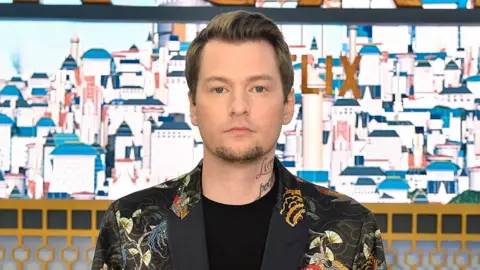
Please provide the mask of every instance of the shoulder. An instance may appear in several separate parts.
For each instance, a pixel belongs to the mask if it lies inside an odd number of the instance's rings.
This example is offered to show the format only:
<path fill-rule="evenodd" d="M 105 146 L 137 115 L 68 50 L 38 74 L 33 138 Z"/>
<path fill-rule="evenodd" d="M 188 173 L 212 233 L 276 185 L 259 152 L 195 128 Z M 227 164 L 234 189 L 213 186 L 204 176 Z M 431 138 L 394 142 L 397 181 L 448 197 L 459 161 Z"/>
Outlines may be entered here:
<path fill-rule="evenodd" d="M 177 192 L 183 184 L 181 176 L 178 178 L 172 179 L 158 185 L 138 191 L 137 191 L 113 201 L 110 206 L 110 210 L 115 212 L 117 215 L 126 216 L 133 216 L 145 211 L 164 212 L 170 207 Z"/>
<path fill-rule="evenodd" d="M 362 225 L 365 219 L 372 215 L 371 211 L 363 205 L 347 195 L 337 192 L 333 190 L 307 181 L 301 178 L 297 177 L 298 185 L 304 199 L 306 207 L 308 213 L 314 217 L 317 216 L 326 216 L 331 217 L 331 220 L 348 220 L 353 224 Z"/>

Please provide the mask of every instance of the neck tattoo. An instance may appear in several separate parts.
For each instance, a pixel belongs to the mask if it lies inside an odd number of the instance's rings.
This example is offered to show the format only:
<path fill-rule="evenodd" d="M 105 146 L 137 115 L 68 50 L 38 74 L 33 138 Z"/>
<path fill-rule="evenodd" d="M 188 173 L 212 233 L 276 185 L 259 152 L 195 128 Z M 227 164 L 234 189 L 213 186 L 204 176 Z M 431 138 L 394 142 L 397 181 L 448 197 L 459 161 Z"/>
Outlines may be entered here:
<path fill-rule="evenodd" d="M 266 183 L 263 184 L 262 182 L 260 185 L 259 195 L 257 199 L 257 200 L 261 198 L 262 196 L 263 195 L 269 192 L 269 190 L 273 187 L 275 180 L 274 174 L 272 172 L 272 174 Z"/>
<path fill-rule="evenodd" d="M 259 179 L 261 176 L 266 175 L 272 172 L 273 170 L 274 159 L 272 159 L 268 161 L 266 157 L 262 162 L 260 172 L 256 175 L 256 179 Z"/>
<path fill-rule="evenodd" d="M 267 181 L 266 183 L 260 183 L 260 187 L 259 194 L 257 200 L 260 198 L 271 189 L 274 184 L 275 180 L 275 178 L 273 172 L 272 174 L 273 170 L 274 159 L 269 160 L 265 158 L 262 163 L 260 171 L 256 176 L 256 179 L 258 179 L 264 175 L 266 175 L 270 174 L 270 176 Z"/>

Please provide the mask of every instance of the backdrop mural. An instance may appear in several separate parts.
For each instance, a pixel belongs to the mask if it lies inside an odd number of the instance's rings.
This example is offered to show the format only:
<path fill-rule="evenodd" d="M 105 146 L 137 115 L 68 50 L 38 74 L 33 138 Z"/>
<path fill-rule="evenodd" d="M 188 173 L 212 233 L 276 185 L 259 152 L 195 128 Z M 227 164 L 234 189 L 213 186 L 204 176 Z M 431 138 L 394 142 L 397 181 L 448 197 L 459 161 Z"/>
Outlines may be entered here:
<path fill-rule="evenodd" d="M 202 141 L 197 130 L 189 121 L 186 83 L 184 75 L 185 55 L 189 42 L 204 25 L 113 24 L 53 22 L 25 22 L 1 21 L 0 34 L 5 38 L 0 47 L 0 125 L 2 137 L 0 141 L 0 198 L 47 199 L 82 199 L 113 200 L 132 192 L 161 183 L 188 170 L 202 158 Z M 475 33 L 480 27 L 374 26 L 346 26 L 340 25 L 316 26 L 280 25 L 291 47 L 297 79 L 295 83 L 297 108 L 295 121 L 285 127 L 278 144 L 277 155 L 292 172 L 320 185 L 326 186 L 349 195 L 362 202 L 433 203 L 450 203 L 479 202 L 480 181 L 478 168 L 480 155 L 479 110 L 480 86 L 478 73 L 480 40 Z M 360 99 L 354 99 L 351 90 L 341 97 L 335 95 L 346 81 L 345 67 L 340 60 L 341 56 L 359 57 L 355 86 L 361 93 Z M 326 83 L 333 88 L 334 96 L 325 96 L 316 103 L 302 103 L 301 76 L 307 76 L 309 87 L 325 88 Z M 301 57 L 307 55 L 308 62 L 302 72 Z"/>
<path fill-rule="evenodd" d="M 159 184 L 190 169 L 202 158 L 202 141 L 197 130 L 189 122 L 186 81 L 184 76 L 185 54 L 190 42 L 205 24 L 113 23 L 87 23 L 60 21 L 0 21 L 0 190 L 0 269 L 89 269 L 100 223 L 110 201 L 135 191 Z M 296 103 L 295 121 L 284 128 L 278 143 L 277 156 L 289 170 L 307 180 L 344 193 L 367 205 L 375 214 L 383 235 L 388 265 L 393 269 L 478 269 L 480 262 L 480 213 L 477 205 L 480 201 L 480 110 L 480 49 L 479 26 L 442 27 L 406 25 L 280 25 L 294 56 Z M 324 7 L 334 8 L 343 7 L 395 8 L 395 1 L 334 1 L 324 1 Z M 423 8 L 472 8 L 474 1 L 423 0 Z M 202 0 L 155 1 L 142 1 L 141 5 L 211 5 Z M 295 7 L 296 1 L 275 2 L 263 0 L 257 7 Z M 332 95 L 311 95 L 312 89 L 332 89 Z M 114 4 L 139 5 L 138 1 L 118 0 Z M 67 5 L 81 2 L 63 0 Z"/>

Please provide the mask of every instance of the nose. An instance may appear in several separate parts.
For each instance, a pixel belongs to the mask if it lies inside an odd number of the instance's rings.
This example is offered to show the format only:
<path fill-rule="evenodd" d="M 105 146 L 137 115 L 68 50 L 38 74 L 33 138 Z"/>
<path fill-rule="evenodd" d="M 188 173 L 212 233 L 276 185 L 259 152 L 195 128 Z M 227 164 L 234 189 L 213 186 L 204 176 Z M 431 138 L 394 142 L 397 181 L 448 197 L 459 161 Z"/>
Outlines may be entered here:
<path fill-rule="evenodd" d="M 242 115 L 248 115 L 250 111 L 249 100 L 248 93 L 246 93 L 246 91 L 239 90 L 237 91 L 232 91 L 230 97 L 230 115 L 234 116 L 237 115 L 237 116 Z"/>

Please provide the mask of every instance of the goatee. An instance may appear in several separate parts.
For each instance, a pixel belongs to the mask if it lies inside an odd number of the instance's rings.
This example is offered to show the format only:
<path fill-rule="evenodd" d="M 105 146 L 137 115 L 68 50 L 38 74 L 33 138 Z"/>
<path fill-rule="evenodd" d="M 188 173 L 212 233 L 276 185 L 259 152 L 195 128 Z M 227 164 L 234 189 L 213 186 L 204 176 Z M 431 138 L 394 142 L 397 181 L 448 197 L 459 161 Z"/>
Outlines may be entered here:
<path fill-rule="evenodd" d="M 225 161 L 230 163 L 239 164 L 246 164 L 254 162 L 260 159 L 264 154 L 264 149 L 258 146 L 249 148 L 244 151 L 234 151 L 233 149 L 225 147 L 216 147 L 215 152 L 216 156 Z"/>

